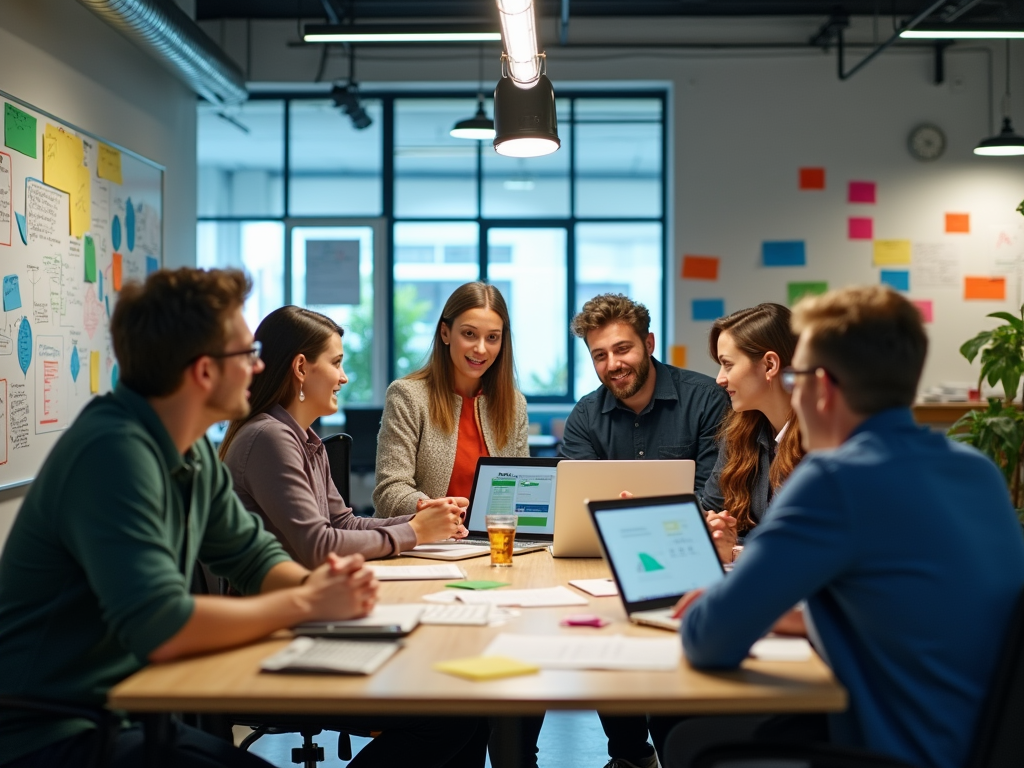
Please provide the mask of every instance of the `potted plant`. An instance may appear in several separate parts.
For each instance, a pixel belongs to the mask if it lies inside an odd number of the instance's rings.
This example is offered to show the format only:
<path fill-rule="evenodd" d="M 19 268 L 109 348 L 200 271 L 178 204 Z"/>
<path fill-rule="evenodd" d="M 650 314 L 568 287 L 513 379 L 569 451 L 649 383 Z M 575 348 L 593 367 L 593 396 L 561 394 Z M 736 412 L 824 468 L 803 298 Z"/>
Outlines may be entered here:
<path fill-rule="evenodd" d="M 990 457 L 1001 470 L 1007 483 L 1013 503 L 1024 525 L 1024 413 L 1013 403 L 1024 372 L 1024 305 L 1019 317 L 1006 312 L 995 312 L 987 316 L 1005 321 L 993 330 L 981 332 L 960 347 L 960 353 L 971 363 L 980 355 L 981 369 L 978 388 L 986 381 L 991 386 L 1003 384 L 1004 398 L 989 397 L 987 409 L 968 412 L 951 427 L 948 434 L 954 439 L 972 445 Z"/>

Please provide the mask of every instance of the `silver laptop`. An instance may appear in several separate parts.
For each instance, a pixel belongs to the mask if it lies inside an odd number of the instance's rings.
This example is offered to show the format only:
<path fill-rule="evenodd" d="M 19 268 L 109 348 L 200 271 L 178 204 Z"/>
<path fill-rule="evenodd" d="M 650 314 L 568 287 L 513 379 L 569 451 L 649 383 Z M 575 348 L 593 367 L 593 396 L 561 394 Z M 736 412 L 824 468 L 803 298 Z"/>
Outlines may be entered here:
<path fill-rule="evenodd" d="M 675 604 L 688 591 L 709 586 L 721 580 L 725 574 L 696 496 L 692 494 L 590 502 L 588 507 L 627 614 L 631 622 L 677 631 L 680 621 L 671 616 Z"/>
<path fill-rule="evenodd" d="M 586 506 L 586 500 L 618 499 L 624 489 L 639 497 L 694 493 L 695 460 L 564 460 L 558 465 L 555 504 L 556 511 L 552 552 L 555 557 L 601 557 L 602 551 L 591 518 Z"/>
<path fill-rule="evenodd" d="M 490 554 L 485 518 L 487 514 L 514 514 L 518 517 L 513 556 L 550 547 L 553 540 L 557 466 L 562 460 L 558 458 L 515 458 L 483 457 L 478 460 L 465 522 L 469 534 L 466 539 L 445 541 L 421 545 L 402 554 L 409 556 L 433 559 L 456 560 Z"/>

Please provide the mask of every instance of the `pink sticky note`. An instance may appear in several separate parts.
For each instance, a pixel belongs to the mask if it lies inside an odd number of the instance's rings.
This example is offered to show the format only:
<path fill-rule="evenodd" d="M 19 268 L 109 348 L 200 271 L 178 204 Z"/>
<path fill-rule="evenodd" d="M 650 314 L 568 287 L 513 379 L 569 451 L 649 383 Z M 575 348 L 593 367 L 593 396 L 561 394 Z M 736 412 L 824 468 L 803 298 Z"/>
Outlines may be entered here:
<path fill-rule="evenodd" d="M 850 217 L 848 220 L 848 237 L 852 240 L 873 240 L 873 219 L 869 217 Z"/>
<path fill-rule="evenodd" d="M 876 185 L 874 182 L 856 181 L 850 181 L 848 189 L 848 202 L 853 203 L 867 203 L 874 204 L 876 201 Z"/>
<path fill-rule="evenodd" d="M 922 317 L 924 323 L 933 323 L 933 304 L 932 300 L 912 300 L 912 302 L 918 309 Z"/>

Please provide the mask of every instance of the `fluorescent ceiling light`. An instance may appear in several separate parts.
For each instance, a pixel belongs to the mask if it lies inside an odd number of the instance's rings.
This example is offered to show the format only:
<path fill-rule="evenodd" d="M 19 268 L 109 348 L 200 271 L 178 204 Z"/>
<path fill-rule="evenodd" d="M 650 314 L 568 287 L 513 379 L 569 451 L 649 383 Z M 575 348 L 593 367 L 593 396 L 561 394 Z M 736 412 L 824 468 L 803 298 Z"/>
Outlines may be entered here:
<path fill-rule="evenodd" d="M 466 43 L 497 42 L 501 40 L 501 32 L 478 25 L 448 25 L 428 24 L 415 26 L 405 25 L 356 25 L 305 25 L 303 38 L 305 42 L 316 43 Z"/>
<path fill-rule="evenodd" d="M 541 74 L 533 0 L 497 0 L 504 45 L 508 60 L 509 76 L 519 88 L 531 88 L 536 84 Z"/>
<path fill-rule="evenodd" d="M 900 37 L 904 39 L 1001 39 L 1024 38 L 1024 29 L 1012 29 L 1000 30 L 991 28 L 985 29 L 946 28 L 926 29 L 916 28 L 901 32 Z"/>

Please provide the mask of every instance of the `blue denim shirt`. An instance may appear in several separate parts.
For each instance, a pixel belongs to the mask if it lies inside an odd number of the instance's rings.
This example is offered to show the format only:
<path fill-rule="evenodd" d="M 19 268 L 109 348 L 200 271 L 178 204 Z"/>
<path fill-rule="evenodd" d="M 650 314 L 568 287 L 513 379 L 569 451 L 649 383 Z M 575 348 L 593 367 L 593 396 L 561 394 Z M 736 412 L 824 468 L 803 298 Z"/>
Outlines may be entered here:
<path fill-rule="evenodd" d="M 663 364 L 652 358 L 652 368 L 656 377 L 654 394 L 650 402 L 638 414 L 620 402 L 604 385 L 580 399 L 566 421 L 560 455 L 574 460 L 687 459 L 696 461 L 695 489 L 701 494 L 719 455 L 716 438 L 720 422 L 729 406 L 728 395 L 709 376 Z"/>

